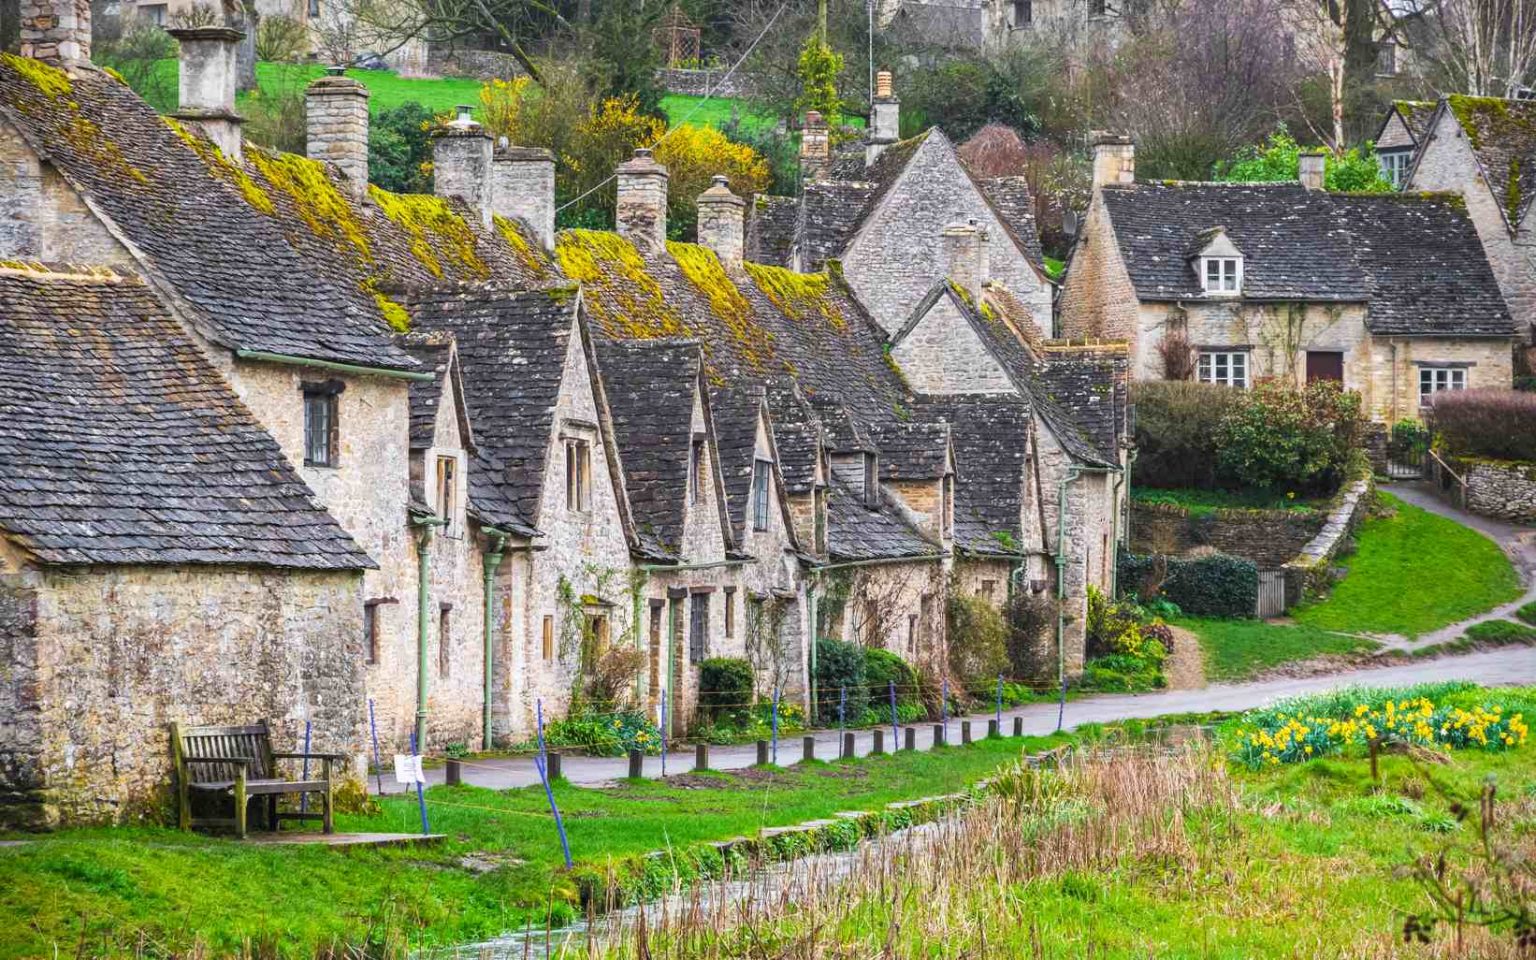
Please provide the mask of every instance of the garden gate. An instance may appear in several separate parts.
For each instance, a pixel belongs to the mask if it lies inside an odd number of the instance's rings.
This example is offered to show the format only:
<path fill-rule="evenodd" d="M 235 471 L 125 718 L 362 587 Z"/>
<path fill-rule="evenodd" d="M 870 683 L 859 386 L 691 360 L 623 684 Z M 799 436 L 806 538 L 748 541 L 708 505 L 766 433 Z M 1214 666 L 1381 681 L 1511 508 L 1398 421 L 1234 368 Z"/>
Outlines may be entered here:
<path fill-rule="evenodd" d="M 1286 608 L 1285 572 L 1281 570 L 1261 570 L 1258 574 L 1259 579 L 1256 609 L 1256 615 L 1262 619 L 1284 615 Z"/>

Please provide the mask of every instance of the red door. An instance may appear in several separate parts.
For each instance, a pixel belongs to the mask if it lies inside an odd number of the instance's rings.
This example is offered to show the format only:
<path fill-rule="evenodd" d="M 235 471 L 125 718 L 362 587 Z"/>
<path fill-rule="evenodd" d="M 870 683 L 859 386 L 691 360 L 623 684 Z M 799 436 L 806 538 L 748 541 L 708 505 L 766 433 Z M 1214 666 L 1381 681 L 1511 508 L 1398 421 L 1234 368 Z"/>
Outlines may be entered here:
<path fill-rule="evenodd" d="M 1308 384 L 1320 380 L 1330 380 L 1343 383 L 1343 353 L 1328 351 L 1308 351 L 1306 359 L 1306 375 Z"/>

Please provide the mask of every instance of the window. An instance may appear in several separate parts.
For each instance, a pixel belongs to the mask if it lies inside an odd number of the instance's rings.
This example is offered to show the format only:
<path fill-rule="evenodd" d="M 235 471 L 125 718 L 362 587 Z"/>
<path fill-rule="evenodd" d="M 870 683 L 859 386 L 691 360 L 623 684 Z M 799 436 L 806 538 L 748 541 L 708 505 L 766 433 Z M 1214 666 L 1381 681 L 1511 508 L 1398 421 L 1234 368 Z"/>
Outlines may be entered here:
<path fill-rule="evenodd" d="M 1393 187 L 1400 190 L 1404 187 L 1408 174 L 1412 155 L 1410 150 L 1378 151 L 1378 161 L 1381 168 L 1383 177 L 1392 183 Z"/>
<path fill-rule="evenodd" d="M 304 432 L 305 451 L 304 462 L 306 466 L 333 467 L 337 465 L 337 416 L 339 384 L 305 384 L 303 388 Z"/>
<path fill-rule="evenodd" d="M 1421 367 L 1419 371 L 1419 392 L 1421 405 L 1428 405 L 1434 393 L 1461 390 L 1466 389 L 1466 369 L 1458 367 Z"/>
<path fill-rule="evenodd" d="M 542 621 L 542 640 L 541 655 L 543 660 L 548 661 L 554 659 L 554 616 L 545 615 Z"/>
<path fill-rule="evenodd" d="M 863 458 L 864 463 L 863 482 L 863 494 L 866 505 L 873 507 L 879 504 L 878 457 L 872 453 L 864 453 Z"/>
<path fill-rule="evenodd" d="M 907 642 L 907 650 L 909 654 L 914 653 L 916 648 L 917 625 L 920 617 L 916 614 L 909 614 L 908 619 Z"/>
<path fill-rule="evenodd" d="M 697 436 L 692 440 L 690 462 L 690 502 L 697 504 L 702 502 L 704 498 L 704 475 L 706 466 L 705 453 L 705 442 L 703 438 Z"/>
<path fill-rule="evenodd" d="M 140 5 L 138 9 L 140 16 L 155 26 L 164 27 L 166 22 L 167 4 L 152 4 L 150 5 Z"/>
<path fill-rule="evenodd" d="M 736 617 L 735 587 L 725 587 L 723 591 L 724 595 L 724 634 L 727 639 L 735 637 L 735 623 Z"/>
<path fill-rule="evenodd" d="M 589 610 L 584 614 L 582 663 L 589 666 L 595 665 L 608 649 L 610 636 L 610 620 L 605 610 Z"/>
<path fill-rule="evenodd" d="M 981 581 L 980 590 L 980 595 L 988 601 L 994 600 L 997 586 L 997 581 L 993 579 L 985 579 Z"/>
<path fill-rule="evenodd" d="M 1242 263 L 1241 258 L 1229 257 L 1208 257 L 1203 259 L 1204 269 L 1204 289 L 1207 293 L 1228 294 L 1235 294 L 1241 291 Z"/>
<path fill-rule="evenodd" d="M 941 539 L 948 539 L 952 534 L 954 498 L 954 479 L 952 475 L 946 475 L 941 482 Z"/>
<path fill-rule="evenodd" d="M 1389 38 L 1378 43 L 1376 72 L 1378 76 L 1387 77 L 1397 76 L 1398 70 L 1397 44 Z"/>
<path fill-rule="evenodd" d="M 308 0 L 307 7 L 307 11 L 308 17 L 312 19 L 320 16 L 320 4 L 319 0 Z"/>
<path fill-rule="evenodd" d="M 591 443 L 584 439 L 570 438 L 565 441 L 566 456 L 567 510 L 584 513 L 590 511 L 591 469 Z"/>
<path fill-rule="evenodd" d="M 441 604 L 439 612 L 439 654 L 438 661 L 439 675 L 444 678 L 450 677 L 451 651 L 451 614 L 453 608 L 451 604 Z"/>
<path fill-rule="evenodd" d="M 690 662 L 697 663 L 707 656 L 708 640 L 709 598 L 707 593 L 694 592 L 690 598 L 690 631 L 689 654 Z"/>
<path fill-rule="evenodd" d="M 364 605 L 363 637 L 364 641 L 365 660 L 366 664 L 375 664 L 379 662 L 381 645 L 379 607 L 389 601 L 381 600 L 368 600 Z"/>
<path fill-rule="evenodd" d="M 1095 17 L 1102 17 L 1107 15 L 1108 10 L 1106 0 L 1088 0 L 1088 11 L 1090 16 Z"/>
<path fill-rule="evenodd" d="M 1248 355 L 1245 351 L 1200 351 L 1197 367 L 1197 377 L 1200 382 L 1213 383 L 1245 389 L 1249 384 Z"/>
<path fill-rule="evenodd" d="M 456 457 L 450 456 L 437 457 L 436 485 L 438 514 L 443 523 L 443 534 L 448 535 L 455 534 L 456 500 L 457 489 L 456 478 Z"/>
<path fill-rule="evenodd" d="M 1032 0 L 1013 0 L 1013 27 L 1022 28 L 1032 23 Z"/>
<path fill-rule="evenodd" d="M 813 525 L 814 551 L 823 554 L 826 550 L 826 492 L 818 487 L 813 494 Z"/>
<path fill-rule="evenodd" d="M 772 465 L 770 461 L 756 460 L 754 464 L 753 485 L 753 530 L 763 531 L 768 529 L 770 498 L 769 494 Z"/>

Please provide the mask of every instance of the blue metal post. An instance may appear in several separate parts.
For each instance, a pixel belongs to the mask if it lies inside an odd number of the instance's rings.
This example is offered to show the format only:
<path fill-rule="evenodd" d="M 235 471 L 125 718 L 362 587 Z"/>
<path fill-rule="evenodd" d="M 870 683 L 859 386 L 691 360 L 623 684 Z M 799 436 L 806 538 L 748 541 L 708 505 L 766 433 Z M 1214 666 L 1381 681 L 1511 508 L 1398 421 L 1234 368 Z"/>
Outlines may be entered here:
<path fill-rule="evenodd" d="M 311 749 L 312 737 L 312 721 L 307 719 L 305 725 L 305 731 L 303 751 L 306 755 L 302 762 L 302 772 L 301 779 L 305 781 L 309 780 L 309 760 L 308 755 Z M 301 813 L 307 812 L 307 805 L 308 793 L 301 794 Z"/>
<path fill-rule="evenodd" d="M 777 767 L 777 753 L 779 722 L 779 713 L 780 691 L 776 686 L 774 693 L 772 708 L 772 763 Z"/>
<path fill-rule="evenodd" d="M 430 833 L 428 814 L 424 799 L 424 793 L 423 784 L 418 780 L 416 784 L 416 789 L 422 826 L 422 832 L 424 836 Z M 417 738 L 413 730 L 410 740 L 411 755 L 416 755 L 417 749 Z"/>
<path fill-rule="evenodd" d="M 567 869 L 572 868 L 573 864 L 567 836 L 561 815 L 555 800 L 547 773 L 546 748 L 542 715 L 542 699 L 536 700 L 536 724 L 538 744 L 538 752 L 535 758 L 535 764 L 545 790 L 547 799 L 556 823 L 565 863 Z"/>
<path fill-rule="evenodd" d="M 838 711 L 839 721 L 839 731 L 843 730 L 846 725 L 846 704 L 847 698 L 846 685 L 840 687 L 840 699 Z"/>
<path fill-rule="evenodd" d="M 661 777 L 666 777 L 667 738 L 667 693 L 664 689 L 661 693 Z"/>

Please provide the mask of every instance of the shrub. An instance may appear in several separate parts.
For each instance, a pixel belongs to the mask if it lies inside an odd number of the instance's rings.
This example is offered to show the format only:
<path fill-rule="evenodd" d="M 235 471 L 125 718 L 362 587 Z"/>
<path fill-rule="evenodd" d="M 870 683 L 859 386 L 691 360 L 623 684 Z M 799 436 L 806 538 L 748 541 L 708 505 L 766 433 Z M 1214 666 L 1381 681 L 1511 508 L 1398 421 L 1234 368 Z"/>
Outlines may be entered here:
<path fill-rule="evenodd" d="M 612 644 L 594 660 L 584 674 L 582 695 L 585 702 L 602 707 L 611 707 L 618 704 L 632 705 L 635 681 L 645 663 L 646 655 L 642 650 L 623 644 Z"/>
<path fill-rule="evenodd" d="M 1006 648 L 1011 676 L 1022 678 L 1045 678 L 1053 676 L 1056 668 L 1056 655 L 1053 641 L 1058 609 L 1056 598 L 1048 593 L 1037 595 L 1021 590 L 1010 597 L 1002 612 L 1008 629 Z"/>
<path fill-rule="evenodd" d="M 710 658 L 700 663 L 700 674 L 699 707 L 712 720 L 717 720 L 725 713 L 747 710 L 752 704 L 754 697 L 755 674 L 751 664 L 744 659 L 730 658 Z"/>
<path fill-rule="evenodd" d="M 1186 615 L 1200 617 L 1252 617 L 1256 609 L 1258 588 L 1258 572 L 1255 564 L 1248 560 L 1221 554 L 1188 559 L 1161 556 L 1122 554 L 1119 563 L 1119 583 L 1124 591 L 1133 593 L 1150 603 L 1161 598 L 1173 603 Z"/>
<path fill-rule="evenodd" d="M 1113 692 L 1133 692 L 1159 688 L 1167 685 L 1161 669 L 1168 653 L 1160 638 L 1171 638 L 1171 633 L 1160 620 L 1148 619 L 1141 607 L 1125 601 L 1113 601 L 1091 585 L 1088 590 L 1087 657 L 1082 684 L 1085 688 Z"/>
<path fill-rule="evenodd" d="M 1218 165 L 1217 179 L 1244 182 L 1276 182 L 1293 181 L 1298 178 L 1301 147 L 1282 126 L 1260 147 L 1250 147 L 1233 163 Z M 1325 162 L 1324 187 L 1330 191 L 1342 191 L 1388 193 L 1393 191 L 1392 184 L 1383 177 L 1372 145 L 1368 143 L 1364 148 L 1351 148 L 1338 157 L 1328 150 Z"/>
<path fill-rule="evenodd" d="M 991 681 L 1008 668 L 1007 645 L 1008 630 L 1002 616 L 995 607 L 983 597 L 952 591 L 947 608 L 949 647 L 949 668 L 968 689 L 975 684 Z"/>
<path fill-rule="evenodd" d="M 1536 601 L 1532 601 L 1519 608 L 1515 613 L 1516 617 L 1527 624 L 1536 626 Z"/>
<path fill-rule="evenodd" d="M 1350 458 L 1358 445 L 1363 426 L 1360 396 L 1330 381 L 1318 381 L 1301 388 L 1279 380 L 1260 381 L 1252 390 L 1240 392 L 1238 401 L 1223 416 L 1216 432 L 1217 468 L 1223 479 L 1240 485 L 1293 495 L 1333 492 L 1345 478 Z"/>
<path fill-rule="evenodd" d="M 405 102 L 393 108 L 383 111 L 371 120 L 369 132 L 369 175 L 371 182 L 383 189 L 398 193 L 431 193 L 433 188 L 430 167 L 432 157 L 431 130 L 435 118 L 429 109 L 416 102 Z"/>
<path fill-rule="evenodd" d="M 922 696 L 918 675 L 915 669 L 896 654 L 880 648 L 866 649 L 865 674 L 870 708 L 878 711 L 883 705 L 888 712 L 889 687 L 894 682 L 899 707 L 905 704 L 922 704 Z"/>
<path fill-rule="evenodd" d="M 1218 426 L 1238 398 L 1238 392 L 1222 386 L 1193 382 L 1137 381 L 1132 384 L 1131 398 L 1135 406 L 1137 458 L 1135 468 L 1137 484 L 1150 487 L 1188 487 L 1211 488 L 1216 485 L 1216 436 Z"/>
<path fill-rule="evenodd" d="M 1453 455 L 1517 461 L 1536 461 L 1536 393 L 1504 389 L 1478 389 L 1463 391 L 1449 391 L 1434 395 L 1430 405 L 1429 420 L 1439 445 Z"/>
<path fill-rule="evenodd" d="M 1420 423 L 1410 420 L 1400 420 L 1391 427 L 1387 448 L 1389 458 L 1400 463 L 1413 463 L 1422 460 L 1429 446 L 1429 434 Z"/>
<path fill-rule="evenodd" d="M 713 127 L 685 124 L 671 128 L 664 139 L 655 144 L 655 159 L 668 169 L 669 225 L 676 223 L 688 234 L 692 233 L 697 217 L 697 197 L 710 186 L 713 175 L 720 174 L 728 178 L 731 190 L 739 196 L 749 198 L 766 189 L 772 181 L 772 172 L 768 161 L 748 145 L 733 141 Z"/>
<path fill-rule="evenodd" d="M 825 637 L 817 639 L 817 656 L 816 679 L 818 690 L 818 719 L 824 723 L 835 722 L 838 715 L 839 691 L 846 688 L 847 693 L 846 710 L 849 717 L 861 715 L 867 704 L 866 651 L 863 646 Z"/>
<path fill-rule="evenodd" d="M 579 747 L 594 756 L 621 756 L 633 748 L 652 754 L 659 752 L 660 732 L 645 715 L 637 711 L 622 711 L 614 713 L 581 713 L 555 721 L 547 727 L 546 740 L 549 745 Z"/>

